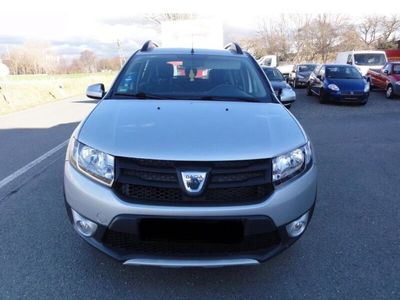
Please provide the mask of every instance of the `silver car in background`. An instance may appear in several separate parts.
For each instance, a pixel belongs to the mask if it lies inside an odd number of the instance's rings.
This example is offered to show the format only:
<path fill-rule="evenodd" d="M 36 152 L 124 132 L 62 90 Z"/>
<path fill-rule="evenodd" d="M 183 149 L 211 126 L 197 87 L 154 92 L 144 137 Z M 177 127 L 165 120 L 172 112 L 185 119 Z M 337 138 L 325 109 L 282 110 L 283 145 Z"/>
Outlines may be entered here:
<path fill-rule="evenodd" d="M 258 264 L 281 252 L 295 242 L 305 231 L 313 214 L 317 189 L 317 170 L 310 140 L 296 119 L 277 99 L 260 67 L 252 56 L 233 43 L 221 50 L 159 48 L 149 40 L 130 58 L 107 93 L 102 84 L 89 86 L 87 96 L 101 100 L 92 112 L 75 130 L 70 140 L 65 161 L 64 182 L 65 202 L 69 218 L 78 234 L 90 244 L 127 265 L 152 265 L 172 267 L 200 266 L 205 267 Z"/>
<path fill-rule="evenodd" d="M 296 93 L 292 88 L 286 81 L 282 74 L 277 68 L 273 67 L 269 67 L 261 66 L 264 72 L 270 82 L 275 93 L 281 102 L 289 109 L 296 99 Z"/>

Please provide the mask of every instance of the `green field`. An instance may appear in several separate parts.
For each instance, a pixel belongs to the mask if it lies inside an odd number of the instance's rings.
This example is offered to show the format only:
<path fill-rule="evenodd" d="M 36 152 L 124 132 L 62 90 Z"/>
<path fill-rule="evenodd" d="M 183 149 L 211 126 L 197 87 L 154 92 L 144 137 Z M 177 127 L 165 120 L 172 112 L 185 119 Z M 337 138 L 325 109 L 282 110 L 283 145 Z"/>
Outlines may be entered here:
<path fill-rule="evenodd" d="M 0 77 L 0 115 L 9 113 L 21 110 L 38 105 L 74 96 L 84 95 L 88 85 L 96 83 L 104 83 L 107 89 L 115 78 L 117 72 L 106 72 L 102 73 L 69 74 L 59 75 L 11 75 L 4 78 Z"/>

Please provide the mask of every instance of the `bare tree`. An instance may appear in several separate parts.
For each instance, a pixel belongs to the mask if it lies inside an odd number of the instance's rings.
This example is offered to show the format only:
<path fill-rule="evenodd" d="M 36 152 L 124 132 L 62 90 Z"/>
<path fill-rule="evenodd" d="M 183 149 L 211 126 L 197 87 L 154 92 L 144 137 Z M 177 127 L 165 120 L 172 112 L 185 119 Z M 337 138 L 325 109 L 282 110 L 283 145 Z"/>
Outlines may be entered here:
<path fill-rule="evenodd" d="M 377 40 L 379 36 L 380 26 L 381 22 L 379 17 L 375 15 L 370 15 L 372 16 L 368 16 L 364 17 L 363 21 L 358 25 L 358 27 L 360 34 L 360 38 L 368 47 L 374 44 Z"/>
<path fill-rule="evenodd" d="M 153 22 L 158 25 L 161 25 L 162 22 L 166 21 L 185 20 L 195 19 L 196 15 L 188 13 L 164 13 L 162 14 L 147 14 L 146 17 L 149 21 Z"/>
<path fill-rule="evenodd" d="M 372 15 L 366 16 L 363 20 L 358 26 L 360 38 L 368 48 L 377 48 L 381 49 L 390 48 L 395 46 L 395 41 L 398 37 L 400 29 L 400 15 L 393 15 L 389 17 L 385 16 Z"/>
<path fill-rule="evenodd" d="M 81 52 L 79 60 L 80 62 L 83 67 L 83 71 L 92 73 L 97 71 L 97 58 L 94 52 L 90 50 L 85 50 Z"/>

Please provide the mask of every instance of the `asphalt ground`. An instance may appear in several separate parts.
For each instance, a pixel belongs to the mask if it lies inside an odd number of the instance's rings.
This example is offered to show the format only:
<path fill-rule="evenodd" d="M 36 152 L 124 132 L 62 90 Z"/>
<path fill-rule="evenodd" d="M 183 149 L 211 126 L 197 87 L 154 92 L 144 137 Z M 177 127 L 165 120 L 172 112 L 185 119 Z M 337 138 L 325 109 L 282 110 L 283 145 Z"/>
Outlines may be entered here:
<path fill-rule="evenodd" d="M 307 97 L 304 89 L 297 89 L 297 100 L 291 109 L 312 139 L 319 169 L 318 199 L 312 222 L 303 237 L 289 249 L 266 263 L 256 266 L 209 269 L 169 269 L 153 267 L 127 267 L 101 253 L 87 244 L 73 231 L 65 212 L 62 193 L 64 148 L 50 156 L 0 190 L 0 299 L 31 298 L 64 298 L 197 299 L 262 299 L 266 298 L 283 299 L 293 298 L 328 299 L 400 299 L 400 159 L 400 100 L 386 100 L 381 92 L 373 92 L 366 106 L 329 104 L 321 105 L 316 97 Z M 82 101 L 75 99 L 43 106 L 21 113 L 0 117 L 0 181 L 26 164 L 67 139 L 78 122 L 95 105 L 86 99 Z M 46 123 L 50 115 L 52 123 Z"/>

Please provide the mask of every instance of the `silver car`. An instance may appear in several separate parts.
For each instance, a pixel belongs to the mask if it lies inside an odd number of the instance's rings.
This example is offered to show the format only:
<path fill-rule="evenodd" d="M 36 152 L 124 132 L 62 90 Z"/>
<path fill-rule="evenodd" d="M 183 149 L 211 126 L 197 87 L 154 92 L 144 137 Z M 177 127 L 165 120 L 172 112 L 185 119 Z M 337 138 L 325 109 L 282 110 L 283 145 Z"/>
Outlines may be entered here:
<path fill-rule="evenodd" d="M 139 51 L 135 52 L 120 72 L 109 91 L 105 93 L 103 84 L 90 85 L 86 96 L 101 100 L 92 112 L 75 130 L 70 140 L 65 162 L 64 189 L 67 211 L 74 228 L 81 237 L 95 247 L 127 265 L 152 265 L 172 267 L 198 266 L 207 267 L 259 264 L 292 245 L 305 231 L 311 219 L 316 199 L 317 183 L 317 170 L 309 138 L 293 115 L 278 100 L 262 70 L 252 56 L 233 43 L 221 50 L 187 49 L 163 49 L 148 41 Z"/>

